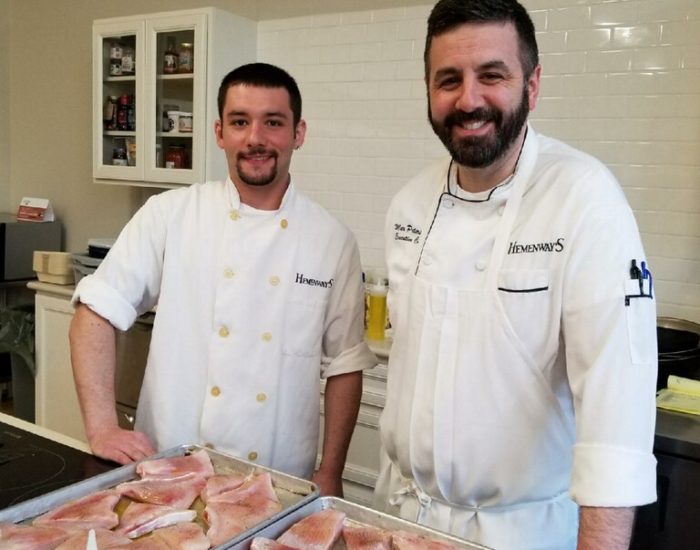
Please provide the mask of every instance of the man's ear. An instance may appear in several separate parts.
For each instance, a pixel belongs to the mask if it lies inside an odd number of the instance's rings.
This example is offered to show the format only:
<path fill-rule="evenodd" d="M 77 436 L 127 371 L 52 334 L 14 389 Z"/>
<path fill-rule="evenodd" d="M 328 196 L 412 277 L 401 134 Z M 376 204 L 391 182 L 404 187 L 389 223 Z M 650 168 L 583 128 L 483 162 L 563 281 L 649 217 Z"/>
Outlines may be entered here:
<path fill-rule="evenodd" d="M 294 143 L 295 149 L 299 148 L 303 145 L 305 137 L 306 129 L 306 124 L 305 120 L 301 119 L 298 123 L 295 129 L 295 136 Z"/>

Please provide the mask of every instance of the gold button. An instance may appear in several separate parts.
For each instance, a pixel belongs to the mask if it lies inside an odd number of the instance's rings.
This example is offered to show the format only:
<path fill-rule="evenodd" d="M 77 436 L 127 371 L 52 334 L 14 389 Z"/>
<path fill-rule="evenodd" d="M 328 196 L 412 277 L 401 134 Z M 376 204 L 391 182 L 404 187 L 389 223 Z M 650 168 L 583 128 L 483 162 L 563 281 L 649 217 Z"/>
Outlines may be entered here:
<path fill-rule="evenodd" d="M 262 334 L 262 340 L 266 342 L 270 342 L 272 339 L 272 335 L 270 332 L 266 332 Z"/>
<path fill-rule="evenodd" d="M 266 401 L 267 397 L 265 393 L 261 393 L 257 394 L 256 398 L 258 402 L 262 402 Z"/>
<path fill-rule="evenodd" d="M 240 215 L 238 211 L 236 210 L 231 210 L 229 214 L 230 219 L 234 221 L 240 219 Z"/>
<path fill-rule="evenodd" d="M 219 328 L 219 332 L 218 332 L 220 337 L 225 338 L 229 336 L 229 331 L 226 326 Z"/>
<path fill-rule="evenodd" d="M 221 393 L 221 391 L 219 387 L 217 386 L 213 386 L 211 389 L 211 395 L 215 397 L 218 397 Z"/>
<path fill-rule="evenodd" d="M 251 461 L 256 461 L 258 457 L 258 453 L 254 451 L 253 451 L 248 454 L 248 459 Z"/>
<path fill-rule="evenodd" d="M 280 280 L 278 276 L 271 276 L 269 280 L 269 281 L 272 286 L 276 286 L 279 284 Z"/>
<path fill-rule="evenodd" d="M 214 449 L 214 445 L 211 443 L 205 443 L 204 446 L 205 448 L 210 449 Z"/>
<path fill-rule="evenodd" d="M 286 229 L 288 226 L 288 222 L 286 219 L 282 219 L 280 222 L 280 225 L 282 229 Z"/>
<path fill-rule="evenodd" d="M 233 269 L 229 268 L 226 268 L 224 271 L 224 277 L 229 279 L 234 277 L 234 273 Z"/>

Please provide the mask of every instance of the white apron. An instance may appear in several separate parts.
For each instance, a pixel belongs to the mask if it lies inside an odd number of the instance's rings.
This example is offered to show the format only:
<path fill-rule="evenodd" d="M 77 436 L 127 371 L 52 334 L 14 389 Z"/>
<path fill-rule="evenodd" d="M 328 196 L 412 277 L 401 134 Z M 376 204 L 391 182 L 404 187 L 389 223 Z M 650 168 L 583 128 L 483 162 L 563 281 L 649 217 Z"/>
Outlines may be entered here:
<path fill-rule="evenodd" d="M 374 507 L 499 550 L 575 550 L 578 508 L 568 495 L 573 435 L 560 405 L 538 368 L 508 321 L 499 297 L 498 276 L 525 188 L 537 155 L 536 150 L 524 151 L 497 232 L 483 288 L 476 290 L 459 289 L 459 281 L 440 287 L 420 277 L 420 256 L 429 252 L 432 239 L 456 239 L 460 234 L 460 203 L 444 192 L 444 181 L 439 182 L 438 193 L 424 230 L 423 247 L 417 246 L 415 266 L 396 290 L 395 338 L 389 363 L 387 403 L 380 421 L 383 447 L 381 472 L 375 493 Z M 536 147 L 535 139 L 527 141 L 527 148 Z"/>

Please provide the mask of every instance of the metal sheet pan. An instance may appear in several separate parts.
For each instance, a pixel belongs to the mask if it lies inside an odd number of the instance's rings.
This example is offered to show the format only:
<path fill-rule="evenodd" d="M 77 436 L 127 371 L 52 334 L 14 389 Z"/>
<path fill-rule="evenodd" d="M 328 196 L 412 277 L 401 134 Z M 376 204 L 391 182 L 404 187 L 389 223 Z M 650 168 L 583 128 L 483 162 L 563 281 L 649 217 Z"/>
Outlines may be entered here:
<path fill-rule="evenodd" d="M 494 550 L 487 547 L 458 538 L 436 530 L 347 501 L 343 499 L 332 497 L 320 497 L 308 503 L 288 514 L 244 540 L 227 543 L 226 548 L 233 550 L 249 550 L 253 538 L 258 536 L 275 539 L 295 523 L 307 516 L 330 507 L 346 514 L 346 520 L 349 524 L 371 526 L 377 527 L 388 530 L 402 530 L 423 535 L 432 539 L 447 542 L 459 549 L 478 550 Z M 332 550 L 345 550 L 346 546 L 341 539 Z"/>
<path fill-rule="evenodd" d="M 222 550 L 241 540 L 253 538 L 254 533 L 272 524 L 317 498 L 319 493 L 318 487 L 310 481 L 293 476 L 240 459 L 229 455 L 196 445 L 183 445 L 159 453 L 143 460 L 152 460 L 158 458 L 181 456 L 203 449 L 207 451 L 217 474 L 263 472 L 270 472 L 273 484 L 282 506 L 281 511 L 222 545 L 215 547 L 216 550 Z M 77 499 L 94 492 L 111 488 L 120 483 L 137 479 L 136 468 L 137 462 L 96 476 L 83 481 L 23 502 L 0 511 L 0 522 L 28 522 L 35 517 L 69 501 Z M 201 521 L 201 510 L 194 506 L 198 511 L 198 521 Z"/>

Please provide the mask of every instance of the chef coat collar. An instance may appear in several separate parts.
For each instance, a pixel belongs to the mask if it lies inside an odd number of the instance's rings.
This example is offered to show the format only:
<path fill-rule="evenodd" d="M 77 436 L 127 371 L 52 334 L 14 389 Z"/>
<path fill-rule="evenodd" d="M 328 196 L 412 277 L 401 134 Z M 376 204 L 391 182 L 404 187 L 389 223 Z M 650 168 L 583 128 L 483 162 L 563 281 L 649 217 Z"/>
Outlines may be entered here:
<path fill-rule="evenodd" d="M 227 200 L 230 209 L 239 211 L 244 210 L 253 213 L 268 213 L 273 214 L 279 212 L 292 205 L 296 192 L 293 180 L 290 173 L 290 180 L 279 207 L 277 210 L 260 210 L 249 205 L 242 203 L 237 188 L 229 176 L 226 181 L 226 188 Z"/>
<path fill-rule="evenodd" d="M 445 193 L 461 200 L 469 202 L 486 202 L 492 199 L 505 199 L 508 195 L 520 165 L 521 158 L 526 148 L 526 143 L 534 138 L 534 131 L 527 123 L 525 138 L 521 147 L 515 167 L 514 171 L 502 181 L 493 187 L 484 191 L 476 192 L 470 192 L 462 188 L 458 182 L 458 171 L 454 167 L 455 162 L 451 159 L 448 169 L 448 174 L 445 186 Z"/>

